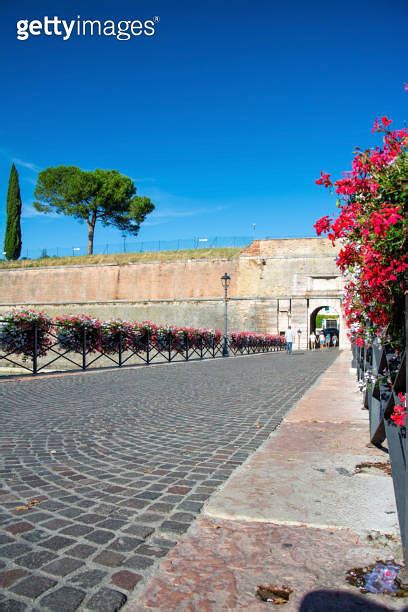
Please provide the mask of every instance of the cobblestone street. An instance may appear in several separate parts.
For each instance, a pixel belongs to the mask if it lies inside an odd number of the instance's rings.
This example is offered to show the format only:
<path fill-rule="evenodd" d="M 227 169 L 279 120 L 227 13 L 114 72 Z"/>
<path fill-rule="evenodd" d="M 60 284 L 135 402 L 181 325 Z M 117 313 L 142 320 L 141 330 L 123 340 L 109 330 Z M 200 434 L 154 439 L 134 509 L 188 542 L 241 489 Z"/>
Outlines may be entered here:
<path fill-rule="evenodd" d="M 319 351 L 290 356 L 280 353 L 140 368 L 0 382 L 1 419 L 0 424 L 1 466 L 0 513 L 2 531 L 0 537 L 0 610 L 54 610 L 59 612 L 80 609 L 112 611 L 124 606 L 131 591 L 150 574 L 155 565 L 185 532 L 210 496 L 265 440 L 305 391 L 334 360 L 337 351 Z"/>

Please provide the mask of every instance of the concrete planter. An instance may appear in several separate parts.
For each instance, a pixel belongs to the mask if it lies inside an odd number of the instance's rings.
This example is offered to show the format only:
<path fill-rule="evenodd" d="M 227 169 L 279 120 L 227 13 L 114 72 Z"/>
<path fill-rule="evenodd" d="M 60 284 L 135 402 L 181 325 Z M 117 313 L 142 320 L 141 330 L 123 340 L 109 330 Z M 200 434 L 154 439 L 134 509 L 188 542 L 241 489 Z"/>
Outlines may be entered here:
<path fill-rule="evenodd" d="M 374 340 L 372 347 L 356 348 L 353 355 L 357 364 L 357 372 L 358 380 L 364 380 L 366 372 L 370 373 L 372 388 L 367 388 L 364 399 L 364 405 L 369 411 L 370 441 L 377 446 L 382 446 L 383 441 L 387 440 L 392 471 L 392 475 L 402 542 L 405 566 L 408 567 L 408 483 L 407 460 L 407 426 L 397 426 L 390 418 L 399 392 L 406 392 L 406 350 L 403 355 L 398 355 L 395 350 L 388 347 L 378 347 L 378 341 Z"/>
<path fill-rule="evenodd" d="M 403 547 L 406 554 L 408 548 L 408 497 L 407 448 L 407 434 L 406 427 L 398 427 L 391 420 L 384 419 L 385 429 L 388 446 L 391 465 L 393 482 Z"/>
<path fill-rule="evenodd" d="M 383 403 L 375 397 L 370 394 L 369 407 L 369 417 L 370 437 L 370 441 L 377 446 L 381 445 L 384 441 L 386 436 L 384 422 L 384 410 Z"/>

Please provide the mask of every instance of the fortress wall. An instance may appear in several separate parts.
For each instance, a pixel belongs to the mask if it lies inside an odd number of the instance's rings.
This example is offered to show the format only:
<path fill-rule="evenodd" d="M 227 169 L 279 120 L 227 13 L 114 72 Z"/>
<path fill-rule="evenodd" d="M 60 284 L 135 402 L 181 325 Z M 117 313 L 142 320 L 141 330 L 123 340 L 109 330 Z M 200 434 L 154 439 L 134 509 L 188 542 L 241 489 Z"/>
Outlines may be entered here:
<path fill-rule="evenodd" d="M 101 265 L 87 265 L 0 270 L 0 304 L 32 303 L 57 303 L 100 302 L 120 300 L 138 300 L 215 297 L 223 295 L 220 277 L 228 270 L 232 277 L 231 291 L 236 291 L 238 257 L 234 260 L 183 260 L 172 262 L 154 262 L 120 265 L 113 264 Z"/>
<path fill-rule="evenodd" d="M 116 317 L 131 320 L 151 320 L 158 323 L 223 328 L 223 291 L 220 278 L 227 271 L 232 278 L 229 294 L 229 329 L 275 333 L 284 330 L 290 321 L 293 328 L 302 329 L 301 346 L 306 346 L 310 323 L 310 315 L 315 308 L 330 305 L 340 313 L 343 281 L 335 265 L 336 252 L 329 240 L 315 239 L 291 239 L 255 241 L 238 256 L 232 259 L 162 261 L 122 265 L 89 265 L 0 270 L 0 314 L 16 304 L 40 308 L 52 315 L 83 312 L 105 319 Z M 343 324 L 340 339 L 343 345 L 346 338 Z"/>

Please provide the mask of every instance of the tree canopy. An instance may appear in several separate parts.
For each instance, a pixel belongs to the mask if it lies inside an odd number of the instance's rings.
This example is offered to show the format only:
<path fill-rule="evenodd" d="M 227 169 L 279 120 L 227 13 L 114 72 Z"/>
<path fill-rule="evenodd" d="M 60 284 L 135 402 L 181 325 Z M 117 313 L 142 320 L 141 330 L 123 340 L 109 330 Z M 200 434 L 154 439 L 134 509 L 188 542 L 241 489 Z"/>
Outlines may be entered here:
<path fill-rule="evenodd" d="M 154 206 L 149 198 L 136 195 L 136 188 L 131 178 L 123 175 L 115 170 L 102 170 L 86 171 L 74 166 L 58 166 L 45 169 L 39 175 L 34 195 L 36 199 L 34 206 L 40 212 L 49 213 L 53 212 L 70 216 L 87 223 L 88 229 L 88 255 L 93 253 L 94 230 L 98 220 L 105 226 L 113 226 L 124 232 L 137 235 L 141 224 L 147 215 L 154 210 Z"/>

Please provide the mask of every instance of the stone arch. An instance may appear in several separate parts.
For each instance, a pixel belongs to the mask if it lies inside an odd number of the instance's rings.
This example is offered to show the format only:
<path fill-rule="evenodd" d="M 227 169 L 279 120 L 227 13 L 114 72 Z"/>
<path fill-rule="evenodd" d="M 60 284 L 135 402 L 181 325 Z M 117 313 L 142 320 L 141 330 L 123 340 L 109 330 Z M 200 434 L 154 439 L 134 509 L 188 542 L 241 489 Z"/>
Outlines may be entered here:
<path fill-rule="evenodd" d="M 308 314 L 309 330 L 316 330 L 316 317 L 319 312 L 326 307 L 331 307 L 339 316 L 339 344 L 341 348 L 346 348 L 348 344 L 345 322 L 343 316 L 341 302 L 340 298 L 317 298 L 309 300 L 309 310 Z"/>

